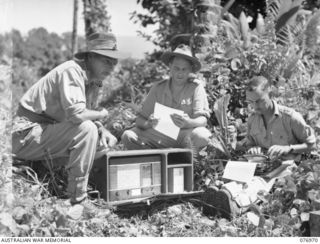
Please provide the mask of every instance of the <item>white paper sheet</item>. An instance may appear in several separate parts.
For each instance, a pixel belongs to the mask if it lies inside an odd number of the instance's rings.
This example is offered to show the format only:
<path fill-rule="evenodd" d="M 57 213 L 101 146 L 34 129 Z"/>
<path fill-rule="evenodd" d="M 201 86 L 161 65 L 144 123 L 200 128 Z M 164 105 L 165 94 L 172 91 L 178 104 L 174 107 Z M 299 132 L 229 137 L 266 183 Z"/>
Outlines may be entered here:
<path fill-rule="evenodd" d="M 154 113 L 154 117 L 159 118 L 159 122 L 155 127 L 154 129 L 175 140 L 177 139 L 180 129 L 179 127 L 175 125 L 171 118 L 171 114 L 176 114 L 183 115 L 184 112 L 181 110 L 174 109 L 166 106 L 159 103 L 155 103 Z"/>
<path fill-rule="evenodd" d="M 256 167 L 256 163 L 249 162 L 235 161 L 229 161 L 226 166 L 224 171 L 223 178 L 224 178 L 241 182 L 248 182 L 252 180 Z"/>

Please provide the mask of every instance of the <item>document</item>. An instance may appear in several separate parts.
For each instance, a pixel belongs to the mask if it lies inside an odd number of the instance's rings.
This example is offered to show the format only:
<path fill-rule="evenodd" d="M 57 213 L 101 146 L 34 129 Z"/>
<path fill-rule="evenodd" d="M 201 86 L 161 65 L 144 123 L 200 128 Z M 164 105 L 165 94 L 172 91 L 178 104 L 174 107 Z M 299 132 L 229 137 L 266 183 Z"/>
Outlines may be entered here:
<path fill-rule="evenodd" d="M 175 140 L 176 140 L 180 131 L 179 127 L 175 125 L 171 118 L 171 114 L 176 114 L 183 115 L 184 112 L 181 110 L 174 109 L 159 103 L 155 103 L 154 113 L 154 117 L 159 118 L 159 122 L 158 123 L 154 128 L 154 129 Z"/>
<path fill-rule="evenodd" d="M 223 178 L 241 182 L 247 182 L 251 181 L 254 175 L 256 167 L 256 163 L 251 162 L 233 161 L 229 161 L 226 166 L 224 171 Z"/>

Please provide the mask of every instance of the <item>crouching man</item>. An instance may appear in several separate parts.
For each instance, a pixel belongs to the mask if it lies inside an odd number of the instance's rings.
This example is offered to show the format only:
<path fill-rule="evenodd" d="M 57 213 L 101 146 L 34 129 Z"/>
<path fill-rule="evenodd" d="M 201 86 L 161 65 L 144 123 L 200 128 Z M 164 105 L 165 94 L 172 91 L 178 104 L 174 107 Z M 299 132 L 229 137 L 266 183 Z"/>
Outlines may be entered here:
<path fill-rule="evenodd" d="M 206 127 L 209 114 L 209 110 L 206 92 L 202 84 L 197 80 L 191 80 L 189 75 L 193 72 L 199 71 L 201 67 L 199 60 L 193 56 L 189 47 L 185 45 L 180 45 L 172 52 L 165 52 L 162 57 L 162 61 L 170 67 L 170 78 L 154 84 L 146 98 L 138 115 L 136 121 L 136 127 L 131 130 L 125 131 L 122 136 L 122 141 L 127 149 L 146 149 L 169 148 L 192 148 L 195 154 L 202 148 L 208 144 L 211 133 Z M 171 117 L 176 126 L 180 127 L 179 137 L 175 140 L 161 133 L 154 129 L 161 118 L 154 118 L 154 109 L 155 103 L 159 103 L 163 105 L 184 111 L 184 115 L 173 114 Z"/>
<path fill-rule="evenodd" d="M 88 38 L 87 51 L 75 53 L 76 61 L 70 60 L 56 67 L 37 82 L 24 94 L 20 101 L 16 117 L 13 124 L 12 145 L 12 150 L 17 158 L 27 160 L 42 160 L 48 158 L 69 157 L 66 167 L 68 174 L 68 181 L 67 192 L 72 204 L 79 203 L 86 199 L 88 178 L 91 167 L 94 160 L 98 141 L 106 147 L 111 147 L 115 145 L 117 140 L 110 132 L 106 130 L 98 120 L 108 117 L 108 110 L 96 111 L 87 108 L 86 93 L 86 88 L 92 86 L 101 86 L 102 82 L 110 73 L 117 63 L 117 59 L 125 57 L 125 53 L 120 53 L 116 48 L 116 37 L 110 33 L 93 33 Z"/>
<path fill-rule="evenodd" d="M 299 160 L 300 153 L 308 152 L 315 149 L 316 139 L 312 128 L 308 125 L 300 114 L 292 109 L 284 106 L 278 105 L 275 101 L 271 99 L 269 94 L 271 90 L 268 80 L 264 77 L 260 76 L 256 76 L 251 79 L 248 84 L 246 90 L 246 99 L 253 112 L 248 119 L 248 123 L 247 136 L 243 146 L 248 149 L 248 154 L 266 154 L 271 160 L 274 159 L 286 160 L 290 159 Z M 214 187 L 208 189 L 205 195 L 205 201 L 210 204 L 221 210 L 222 215 L 229 217 L 241 212 L 247 203 L 254 202 L 257 198 L 256 193 L 260 190 L 266 190 L 265 183 L 260 177 L 255 177 L 252 181 L 248 183 L 248 187 L 246 191 L 238 190 L 239 194 L 231 193 L 226 186 L 227 184 L 223 185 L 221 190 Z M 245 201 L 240 201 L 240 198 L 245 199 Z"/>

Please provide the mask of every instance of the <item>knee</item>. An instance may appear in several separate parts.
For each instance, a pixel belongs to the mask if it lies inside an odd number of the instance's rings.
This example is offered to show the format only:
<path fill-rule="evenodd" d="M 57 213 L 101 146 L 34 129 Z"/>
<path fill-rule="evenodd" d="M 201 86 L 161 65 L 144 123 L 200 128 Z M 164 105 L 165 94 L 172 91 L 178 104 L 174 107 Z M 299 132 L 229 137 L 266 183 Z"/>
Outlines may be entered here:
<path fill-rule="evenodd" d="M 210 140 L 211 132 L 207 129 L 204 127 L 196 127 L 191 133 L 190 137 L 194 145 L 198 148 L 204 147 L 208 144 Z"/>
<path fill-rule="evenodd" d="M 98 131 L 97 127 L 92 121 L 88 120 L 86 121 L 85 121 L 80 124 L 79 123 L 79 128 L 81 132 L 87 135 L 91 135 L 90 136 L 98 138 Z"/>

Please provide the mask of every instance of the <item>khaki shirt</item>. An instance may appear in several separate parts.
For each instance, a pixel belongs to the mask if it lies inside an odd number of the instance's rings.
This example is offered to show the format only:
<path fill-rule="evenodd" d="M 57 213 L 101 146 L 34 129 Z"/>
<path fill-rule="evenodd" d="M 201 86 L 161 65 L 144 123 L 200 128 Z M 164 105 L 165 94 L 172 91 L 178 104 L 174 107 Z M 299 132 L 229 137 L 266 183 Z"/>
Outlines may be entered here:
<path fill-rule="evenodd" d="M 181 93 L 178 97 L 173 97 L 170 87 L 171 80 L 169 79 L 154 84 L 143 103 L 141 110 L 139 111 L 139 115 L 146 119 L 148 119 L 151 114 L 154 113 L 154 107 L 156 102 L 166 106 L 184 111 L 187 114 L 192 118 L 196 118 L 200 116 L 204 116 L 209 119 L 210 113 L 206 92 L 200 81 L 195 80 L 193 81 L 188 81 L 184 87 Z"/>
<path fill-rule="evenodd" d="M 305 143 L 314 146 L 316 141 L 314 133 L 311 127 L 307 125 L 301 114 L 290 108 L 283 106 L 279 105 L 273 100 L 274 106 L 274 114 L 272 118 L 267 125 L 267 129 L 264 125 L 262 115 L 258 114 L 254 114 L 249 117 L 248 122 L 248 131 L 246 141 L 246 146 L 250 147 L 254 146 L 258 146 L 262 148 L 267 149 L 274 145 L 291 145 Z"/>
<path fill-rule="evenodd" d="M 67 61 L 52 70 L 32 86 L 23 96 L 20 101 L 20 105 L 26 109 L 37 114 L 40 114 L 44 116 L 48 116 L 58 122 L 68 120 L 77 113 L 81 113 L 86 107 L 85 84 L 87 80 L 85 72 L 75 61 Z"/>

